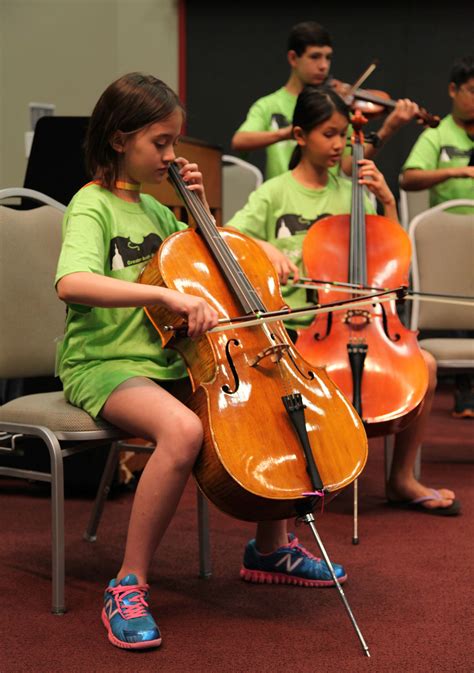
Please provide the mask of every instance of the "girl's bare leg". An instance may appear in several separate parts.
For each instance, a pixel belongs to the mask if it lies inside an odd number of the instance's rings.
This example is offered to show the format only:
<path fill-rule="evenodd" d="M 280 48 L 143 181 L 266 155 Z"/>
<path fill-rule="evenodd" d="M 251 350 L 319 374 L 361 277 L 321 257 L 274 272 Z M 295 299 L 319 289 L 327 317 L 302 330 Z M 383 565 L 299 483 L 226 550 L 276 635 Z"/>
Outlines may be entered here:
<path fill-rule="evenodd" d="M 410 500 L 429 495 L 432 490 L 415 479 L 414 468 L 418 447 L 424 438 L 436 387 L 436 373 L 437 367 L 436 362 L 431 354 L 422 350 L 423 355 L 429 370 L 429 380 L 428 389 L 420 412 L 414 421 L 404 430 L 396 435 L 390 477 L 386 487 L 388 499 L 399 500 Z M 447 489 L 438 489 L 444 499 L 428 501 L 424 503 L 425 508 L 450 507 L 455 497 L 454 492 Z"/>
<path fill-rule="evenodd" d="M 271 553 L 280 547 L 288 544 L 288 539 L 287 520 L 281 520 L 277 521 L 270 521 L 258 522 L 256 533 L 256 546 L 259 552 L 264 553 Z"/>
<path fill-rule="evenodd" d="M 139 480 L 132 508 L 123 563 L 117 575 L 118 580 L 130 573 L 135 573 L 139 583 L 146 583 L 149 566 L 153 555 L 175 511 L 202 443 L 203 432 L 200 419 L 177 399 L 149 379 L 136 377 L 125 382 L 113 391 L 102 409 L 101 417 L 134 436 L 148 439 L 158 446 L 151 455 Z"/>

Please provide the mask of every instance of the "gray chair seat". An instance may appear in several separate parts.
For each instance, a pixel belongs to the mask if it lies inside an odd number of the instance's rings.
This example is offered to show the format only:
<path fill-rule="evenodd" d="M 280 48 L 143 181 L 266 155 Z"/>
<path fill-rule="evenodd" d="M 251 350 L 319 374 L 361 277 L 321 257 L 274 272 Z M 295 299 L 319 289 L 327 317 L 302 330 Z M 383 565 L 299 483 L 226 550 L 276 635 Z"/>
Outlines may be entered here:
<path fill-rule="evenodd" d="M 454 339 L 450 338 L 432 338 L 428 339 L 423 339 L 419 341 L 419 346 L 432 354 L 441 366 L 450 367 L 449 362 L 452 362 L 452 366 L 459 368 L 473 366 L 474 362 L 474 340 L 463 338 Z"/>
<path fill-rule="evenodd" d="M 82 439 L 86 439 L 85 433 L 92 433 L 97 434 L 97 438 L 103 439 L 107 437 L 112 438 L 123 437 L 124 433 L 101 419 L 94 420 L 89 414 L 81 409 L 66 402 L 63 391 L 56 392 L 33 394 L 24 396 L 13 400 L 0 407 L 0 421 L 4 422 L 47 427 L 60 439 L 66 439 L 72 433 L 80 433 Z M 87 439 L 94 439 L 90 435 Z"/>

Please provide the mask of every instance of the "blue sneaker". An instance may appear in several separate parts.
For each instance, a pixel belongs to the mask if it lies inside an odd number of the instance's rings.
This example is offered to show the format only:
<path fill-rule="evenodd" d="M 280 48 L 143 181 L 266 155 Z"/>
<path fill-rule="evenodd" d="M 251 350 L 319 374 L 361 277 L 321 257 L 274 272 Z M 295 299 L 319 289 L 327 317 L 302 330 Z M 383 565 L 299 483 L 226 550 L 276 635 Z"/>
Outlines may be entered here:
<path fill-rule="evenodd" d="M 314 556 L 298 543 L 298 539 L 293 534 L 289 534 L 289 544 L 281 547 L 272 553 L 262 554 L 257 551 L 255 539 L 250 540 L 245 549 L 243 565 L 240 571 L 240 577 L 246 581 L 260 583 L 291 584 L 308 587 L 335 586 L 326 562 Z M 343 566 L 333 563 L 333 568 L 339 583 L 346 582 L 347 576 Z"/>
<path fill-rule="evenodd" d="M 137 578 L 133 573 L 122 578 L 118 583 L 116 579 L 111 580 L 104 594 L 104 606 L 102 612 L 102 621 L 108 632 L 109 642 L 118 647 L 128 649 L 138 649 L 156 647 L 161 644 L 161 635 L 158 627 L 150 613 L 147 601 L 149 585 L 139 585 Z"/>

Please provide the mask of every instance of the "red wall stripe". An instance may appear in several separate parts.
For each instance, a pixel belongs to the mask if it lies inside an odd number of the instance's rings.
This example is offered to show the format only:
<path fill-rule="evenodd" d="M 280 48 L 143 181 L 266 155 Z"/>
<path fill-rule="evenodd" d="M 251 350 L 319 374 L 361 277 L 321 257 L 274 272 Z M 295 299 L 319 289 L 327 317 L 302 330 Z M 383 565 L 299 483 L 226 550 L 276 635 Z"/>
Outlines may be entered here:
<path fill-rule="evenodd" d="M 184 106 L 186 106 L 186 26 L 186 0 L 179 0 L 178 5 L 178 95 Z"/>

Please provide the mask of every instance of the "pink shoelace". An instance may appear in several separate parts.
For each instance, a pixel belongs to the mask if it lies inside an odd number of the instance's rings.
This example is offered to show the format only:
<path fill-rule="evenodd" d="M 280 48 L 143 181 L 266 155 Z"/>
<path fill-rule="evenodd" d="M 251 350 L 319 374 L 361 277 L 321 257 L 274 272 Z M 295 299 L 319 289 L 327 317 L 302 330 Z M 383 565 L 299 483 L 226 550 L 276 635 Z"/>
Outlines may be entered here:
<path fill-rule="evenodd" d="M 299 544 L 299 539 L 295 536 L 294 538 L 287 546 L 291 548 L 296 548 L 303 554 L 309 558 L 315 560 L 319 562 L 321 561 L 321 558 L 315 556 L 306 549 L 306 548 Z"/>
<path fill-rule="evenodd" d="M 123 618 L 127 620 L 148 615 L 148 605 L 145 599 L 145 595 L 149 588 L 148 584 L 144 585 L 140 585 L 109 587 L 108 591 L 116 598 L 118 611 Z M 129 604 L 125 605 L 122 602 L 131 595 L 129 594 L 136 594 L 129 598 Z"/>

